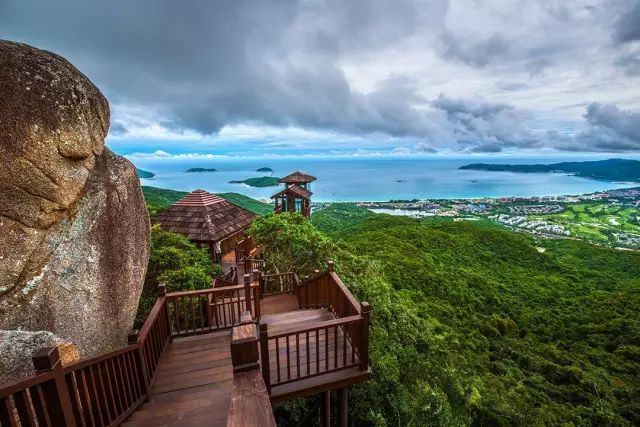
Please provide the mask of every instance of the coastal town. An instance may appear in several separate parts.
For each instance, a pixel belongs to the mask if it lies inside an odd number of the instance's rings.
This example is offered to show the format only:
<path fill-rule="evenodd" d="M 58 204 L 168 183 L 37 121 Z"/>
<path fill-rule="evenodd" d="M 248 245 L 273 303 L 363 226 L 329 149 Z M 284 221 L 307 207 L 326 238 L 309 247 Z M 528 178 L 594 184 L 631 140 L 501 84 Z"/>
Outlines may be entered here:
<path fill-rule="evenodd" d="M 395 215 L 404 215 L 417 218 L 449 218 L 455 221 L 469 220 L 475 221 L 484 219 L 500 224 L 511 229 L 546 238 L 570 238 L 584 240 L 621 249 L 640 249 L 640 187 L 624 189 L 617 189 L 582 195 L 531 197 L 514 197 L 440 200 L 394 200 L 386 202 L 357 202 L 357 206 L 366 208 L 376 213 L 385 213 Z M 312 208 L 319 209 L 332 203 L 315 202 Z"/>

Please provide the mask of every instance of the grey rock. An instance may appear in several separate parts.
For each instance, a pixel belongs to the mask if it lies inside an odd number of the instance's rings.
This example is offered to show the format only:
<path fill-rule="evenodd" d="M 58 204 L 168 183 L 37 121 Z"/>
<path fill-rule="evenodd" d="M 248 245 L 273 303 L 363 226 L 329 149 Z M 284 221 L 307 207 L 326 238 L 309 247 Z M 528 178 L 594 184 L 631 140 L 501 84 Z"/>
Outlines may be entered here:
<path fill-rule="evenodd" d="M 35 373 L 31 358 L 41 349 L 47 347 L 58 347 L 59 352 L 63 365 L 67 365 L 78 360 L 79 356 L 77 347 L 71 343 L 47 331 L 0 331 L 0 384 L 10 382 L 18 378 L 26 377 Z"/>
<path fill-rule="evenodd" d="M 109 106 L 105 98 L 89 80 L 66 60 L 57 55 L 28 46 L 0 40 L 0 329 L 8 330 L 49 331 L 61 338 L 77 345 L 83 357 L 110 351 L 126 343 L 126 337 L 132 326 L 144 280 L 149 253 L 149 220 L 135 167 L 127 160 L 112 153 L 104 144 L 109 125 Z"/>

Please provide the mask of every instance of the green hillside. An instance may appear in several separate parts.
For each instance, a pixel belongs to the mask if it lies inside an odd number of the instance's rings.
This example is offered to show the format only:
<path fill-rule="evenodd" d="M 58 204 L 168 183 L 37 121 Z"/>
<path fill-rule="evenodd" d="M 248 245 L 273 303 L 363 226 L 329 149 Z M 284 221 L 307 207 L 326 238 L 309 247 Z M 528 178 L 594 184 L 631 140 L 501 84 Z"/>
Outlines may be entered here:
<path fill-rule="evenodd" d="M 640 252 L 618 251 L 571 240 L 535 240 L 528 236 L 479 222 L 427 222 L 409 218 L 369 214 L 363 209 L 335 205 L 314 214 L 313 222 L 332 235 L 339 249 L 336 259 L 341 277 L 359 299 L 373 303 L 371 349 L 373 380 L 353 388 L 351 396 L 354 425 L 627 425 L 640 422 Z M 283 415 L 284 424 L 293 424 L 291 409 Z"/>
<path fill-rule="evenodd" d="M 181 198 L 188 194 L 187 192 L 178 191 L 148 186 L 141 186 L 151 215 L 155 214 L 159 210 L 165 208 L 174 203 Z M 263 203 L 242 194 L 230 192 L 231 193 L 218 193 L 219 196 L 243 208 L 253 212 L 259 215 L 264 215 L 273 212 L 273 208 L 270 204 Z"/>
<path fill-rule="evenodd" d="M 461 166 L 459 169 L 494 171 L 506 171 L 524 173 L 535 173 L 558 172 L 572 174 L 582 177 L 612 181 L 627 181 L 636 182 L 640 181 L 640 161 L 624 159 L 609 159 L 598 161 L 566 162 L 550 164 L 537 164 L 523 165 L 501 164 L 492 164 L 478 163 Z"/>

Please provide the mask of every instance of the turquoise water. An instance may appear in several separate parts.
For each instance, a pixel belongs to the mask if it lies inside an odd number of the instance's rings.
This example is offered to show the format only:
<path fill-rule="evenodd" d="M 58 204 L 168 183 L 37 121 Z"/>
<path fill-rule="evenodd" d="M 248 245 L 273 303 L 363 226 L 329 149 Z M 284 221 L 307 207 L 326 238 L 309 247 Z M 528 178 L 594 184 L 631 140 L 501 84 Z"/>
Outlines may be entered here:
<path fill-rule="evenodd" d="M 559 174 L 521 174 L 506 172 L 494 172 L 459 170 L 459 166 L 470 163 L 481 162 L 522 164 L 566 161 L 567 157 L 524 159 L 468 158 L 464 159 L 404 158 L 350 158 L 333 157 L 325 159 L 318 158 L 245 160 L 227 159 L 204 160 L 150 159 L 133 159 L 138 167 L 156 173 L 156 178 L 142 181 L 144 185 L 188 191 L 200 188 L 213 192 L 239 192 L 258 199 L 266 199 L 276 192 L 277 187 L 253 188 L 240 184 L 228 184 L 229 180 L 238 180 L 265 175 L 254 171 L 261 167 L 269 167 L 274 170 L 274 176 L 283 176 L 297 169 L 315 176 L 319 179 L 311 185 L 314 201 L 386 201 L 392 199 L 441 199 L 518 196 L 575 195 L 616 188 L 631 187 L 639 184 L 606 182 Z M 185 169 L 193 167 L 217 168 L 218 172 L 202 173 L 184 173 Z"/>

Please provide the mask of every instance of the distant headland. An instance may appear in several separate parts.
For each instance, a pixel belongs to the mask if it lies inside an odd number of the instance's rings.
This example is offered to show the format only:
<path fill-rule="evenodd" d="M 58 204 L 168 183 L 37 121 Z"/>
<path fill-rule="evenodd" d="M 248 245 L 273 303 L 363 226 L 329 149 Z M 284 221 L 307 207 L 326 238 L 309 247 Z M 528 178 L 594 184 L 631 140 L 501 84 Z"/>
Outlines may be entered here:
<path fill-rule="evenodd" d="M 155 174 L 151 172 L 136 168 L 136 171 L 139 177 L 139 178 L 148 179 L 155 177 Z"/>
<path fill-rule="evenodd" d="M 505 171 L 521 173 L 564 173 L 586 178 L 609 181 L 640 182 L 640 161 L 625 159 L 610 159 L 598 161 L 566 162 L 549 164 L 534 164 L 524 165 L 502 164 L 493 164 L 477 163 L 462 166 L 458 169 L 469 170 L 494 171 Z"/>
<path fill-rule="evenodd" d="M 205 168 L 197 167 L 195 168 L 191 168 L 186 170 L 185 172 L 188 173 L 192 173 L 211 172 L 215 172 L 218 170 L 214 168 Z"/>
<path fill-rule="evenodd" d="M 236 184 L 244 184 L 251 187 L 270 187 L 279 185 L 279 177 L 264 176 L 262 177 L 258 177 L 250 178 L 243 180 L 235 180 L 229 181 L 229 183 Z"/>

